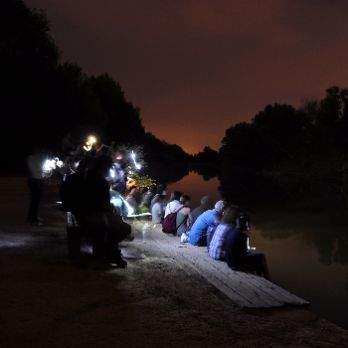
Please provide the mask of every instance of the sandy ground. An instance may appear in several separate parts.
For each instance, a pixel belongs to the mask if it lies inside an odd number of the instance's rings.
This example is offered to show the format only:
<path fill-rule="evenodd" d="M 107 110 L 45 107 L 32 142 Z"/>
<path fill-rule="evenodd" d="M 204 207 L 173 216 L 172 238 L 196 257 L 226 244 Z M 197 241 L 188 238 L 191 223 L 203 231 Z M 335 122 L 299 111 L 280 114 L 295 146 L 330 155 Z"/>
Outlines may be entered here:
<path fill-rule="evenodd" d="M 25 185 L 12 179 L 0 183 L 0 347 L 240 347 L 348 347 L 348 332 L 321 318 L 304 308 L 283 308 L 271 310 L 244 310 L 238 307 L 216 288 L 190 269 L 183 267 L 179 260 L 166 257 L 148 243 L 142 243 L 139 233 L 134 241 L 121 244 L 127 257 L 128 266 L 125 270 L 106 266 L 101 267 L 87 258 L 86 263 L 77 266 L 70 263 L 66 254 L 64 215 L 55 208 L 54 195 L 47 196 L 42 215 L 48 220 L 44 227 L 29 227 L 24 222 L 27 199 Z"/>

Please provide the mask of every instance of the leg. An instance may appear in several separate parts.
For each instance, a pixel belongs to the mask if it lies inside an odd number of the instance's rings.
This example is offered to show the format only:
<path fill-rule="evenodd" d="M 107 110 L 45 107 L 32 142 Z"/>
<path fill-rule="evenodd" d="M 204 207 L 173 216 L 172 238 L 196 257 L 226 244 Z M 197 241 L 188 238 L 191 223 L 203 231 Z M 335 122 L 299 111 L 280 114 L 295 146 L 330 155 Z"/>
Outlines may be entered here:
<path fill-rule="evenodd" d="M 267 263 L 264 254 L 260 253 L 248 252 L 245 258 L 244 267 L 246 272 L 247 271 L 251 272 L 255 272 L 260 276 L 262 276 L 270 280 L 270 278 Z"/>
<path fill-rule="evenodd" d="M 28 184 L 31 194 L 31 198 L 29 206 L 28 215 L 28 221 L 32 223 L 37 223 L 39 222 L 38 215 L 38 211 L 40 202 L 42 197 L 43 189 L 43 181 L 39 179 L 29 179 Z"/>

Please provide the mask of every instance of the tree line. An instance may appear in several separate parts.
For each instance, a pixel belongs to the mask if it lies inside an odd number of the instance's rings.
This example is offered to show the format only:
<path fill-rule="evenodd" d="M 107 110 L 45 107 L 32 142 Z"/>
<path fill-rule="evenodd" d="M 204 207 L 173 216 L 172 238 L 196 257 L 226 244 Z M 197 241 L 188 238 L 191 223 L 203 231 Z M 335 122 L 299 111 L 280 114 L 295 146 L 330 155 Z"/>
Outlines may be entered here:
<path fill-rule="evenodd" d="M 321 100 L 308 100 L 299 108 L 284 104 L 275 104 L 267 106 L 248 123 L 239 123 L 226 130 L 219 153 L 219 173 L 222 189 L 228 196 L 238 195 L 247 199 L 259 197 L 261 201 L 266 201 L 270 198 L 299 200 L 310 196 L 313 201 L 324 200 L 329 204 L 335 201 L 348 202 L 348 89 L 335 87 L 327 88 L 325 97 Z"/>
<path fill-rule="evenodd" d="M 62 62 L 60 51 L 50 33 L 50 27 L 45 13 L 37 9 L 31 9 L 21 0 L 0 0 L 0 112 L 3 131 L 0 138 L 0 149 L 3 162 L 2 173 L 22 173 L 24 168 L 25 157 L 32 148 L 39 146 L 57 155 L 63 155 L 68 146 L 81 143 L 90 132 L 99 136 L 103 143 L 110 144 L 142 145 L 149 170 L 153 167 L 168 168 L 173 163 L 180 163 L 184 168 L 190 157 L 177 145 L 169 144 L 157 138 L 152 134 L 145 131 L 140 115 L 140 109 L 127 99 L 120 85 L 107 74 L 96 76 L 89 76 L 76 63 Z"/>

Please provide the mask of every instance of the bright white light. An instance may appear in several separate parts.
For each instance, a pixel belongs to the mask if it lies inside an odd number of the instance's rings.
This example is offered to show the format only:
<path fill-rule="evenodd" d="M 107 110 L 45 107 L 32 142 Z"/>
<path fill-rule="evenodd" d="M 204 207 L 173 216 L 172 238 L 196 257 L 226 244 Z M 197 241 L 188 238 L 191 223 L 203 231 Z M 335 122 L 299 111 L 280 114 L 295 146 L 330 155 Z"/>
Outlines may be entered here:
<path fill-rule="evenodd" d="M 130 156 L 131 156 L 132 159 L 134 163 L 136 169 L 139 170 L 141 169 L 141 165 L 140 164 L 136 162 L 136 153 L 135 155 L 134 151 L 132 151 Z"/>
<path fill-rule="evenodd" d="M 60 161 L 58 157 L 57 157 L 53 159 L 46 159 L 43 164 L 42 167 L 42 169 L 45 175 L 51 175 L 53 170 L 57 169 L 57 167 L 60 168 L 65 164 L 61 161 Z"/>
<path fill-rule="evenodd" d="M 127 209 L 127 216 L 133 215 L 135 210 L 127 201 L 123 200 L 124 203 Z"/>
<path fill-rule="evenodd" d="M 89 136 L 88 136 L 87 140 L 84 146 L 83 145 L 83 149 L 86 151 L 90 151 L 91 150 L 93 145 L 97 142 L 97 138 L 95 136 L 91 135 Z"/>
<path fill-rule="evenodd" d="M 54 159 L 48 159 L 44 162 L 43 167 L 43 171 L 45 172 L 49 172 L 55 169 L 56 167 L 56 163 Z"/>
<path fill-rule="evenodd" d="M 97 141 L 96 137 L 92 135 L 90 135 L 87 140 L 87 142 L 91 144 L 92 145 L 96 143 Z"/>
<path fill-rule="evenodd" d="M 116 174 L 115 169 L 111 168 L 109 172 L 110 178 L 114 179 L 116 176 Z"/>
<path fill-rule="evenodd" d="M 118 195 L 111 197 L 110 202 L 112 204 L 116 207 L 120 208 L 122 211 L 122 204 L 119 203 L 123 203 L 125 205 L 127 212 L 127 217 L 133 215 L 135 210 L 134 209 L 121 195 Z"/>

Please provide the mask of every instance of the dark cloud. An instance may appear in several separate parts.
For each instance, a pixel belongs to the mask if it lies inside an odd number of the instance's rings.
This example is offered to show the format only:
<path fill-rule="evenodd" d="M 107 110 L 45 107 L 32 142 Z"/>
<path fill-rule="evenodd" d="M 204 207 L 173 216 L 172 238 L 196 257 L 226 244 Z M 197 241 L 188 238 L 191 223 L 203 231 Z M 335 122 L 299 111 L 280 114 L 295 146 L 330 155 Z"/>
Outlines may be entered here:
<path fill-rule="evenodd" d="M 27 0 L 28 5 L 45 9 L 52 24 L 52 33 L 62 50 L 64 59 L 78 62 L 89 74 L 109 73 L 122 85 L 128 98 L 141 108 L 143 121 L 147 129 L 160 138 L 180 144 L 189 151 L 199 151 L 205 144 L 218 148 L 226 128 L 242 120 L 248 121 L 268 103 L 281 102 L 297 105 L 306 97 L 322 97 L 325 89 L 334 83 L 346 87 L 348 79 L 348 49 L 346 42 L 348 31 L 346 24 L 348 3 L 343 1 L 297 0 L 230 1 L 186 0 L 171 1 L 167 0 L 134 1 L 102 0 L 98 2 L 90 0 Z"/>

